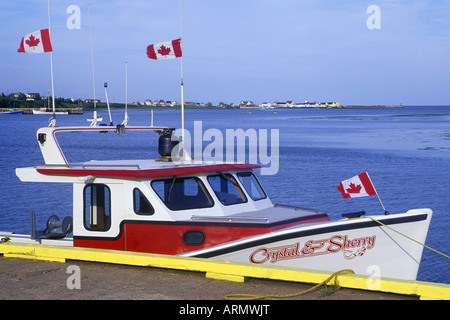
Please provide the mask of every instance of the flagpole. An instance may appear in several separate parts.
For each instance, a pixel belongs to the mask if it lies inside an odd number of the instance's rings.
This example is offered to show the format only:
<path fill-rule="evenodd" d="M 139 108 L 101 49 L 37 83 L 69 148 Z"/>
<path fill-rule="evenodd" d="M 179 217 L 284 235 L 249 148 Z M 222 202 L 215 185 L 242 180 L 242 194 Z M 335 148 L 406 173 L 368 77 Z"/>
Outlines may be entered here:
<path fill-rule="evenodd" d="M 182 138 L 183 148 L 184 146 L 185 139 L 184 126 L 184 92 L 183 73 L 183 56 L 181 56 L 181 62 L 180 60 L 181 68 L 181 111 L 182 131 Z M 181 0 L 179 0 L 179 8 L 180 28 L 180 46 L 182 50 L 182 23 L 181 4 Z"/>
<path fill-rule="evenodd" d="M 374 189 L 380 203 L 385 213 L 385 215 L 386 215 L 390 214 L 386 210 L 376 189 L 372 181 L 371 180 L 369 175 L 367 171 L 365 171 L 369 180 L 371 183 Z"/>
<path fill-rule="evenodd" d="M 55 127 L 56 125 L 55 103 L 54 84 L 53 67 L 53 63 L 52 52 L 50 52 L 51 75 L 52 98 L 52 102 L 53 116 L 51 123 L 50 121 L 50 126 Z M 51 28 L 50 9 L 50 0 L 48 0 L 48 10 L 49 30 L 49 36 L 51 40 Z"/>
<path fill-rule="evenodd" d="M 187 161 L 191 161 L 192 159 L 185 149 L 185 130 L 184 121 L 185 123 L 184 114 L 184 91 L 183 70 L 183 55 L 181 55 L 180 67 L 181 77 L 181 111 L 182 133 L 182 143 L 181 141 L 182 150 L 181 148 L 182 154 L 182 160 Z M 180 48 L 182 52 L 182 17 L 181 4 L 181 0 L 179 0 L 179 7 L 180 29 Z"/>

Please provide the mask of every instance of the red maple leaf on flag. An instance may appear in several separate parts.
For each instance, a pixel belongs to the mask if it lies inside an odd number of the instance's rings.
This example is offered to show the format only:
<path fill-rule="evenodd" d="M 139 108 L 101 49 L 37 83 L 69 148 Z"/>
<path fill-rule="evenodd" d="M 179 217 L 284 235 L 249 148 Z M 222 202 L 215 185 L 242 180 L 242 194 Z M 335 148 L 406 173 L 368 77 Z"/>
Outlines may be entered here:
<path fill-rule="evenodd" d="M 360 192 L 362 188 L 362 186 L 358 184 L 358 185 L 353 184 L 355 183 L 350 183 L 348 188 L 346 190 L 347 193 L 360 193 Z"/>
<path fill-rule="evenodd" d="M 164 47 L 166 46 L 162 45 L 161 46 L 157 51 L 160 55 L 165 56 L 170 54 L 171 50 L 169 47 Z"/>
<path fill-rule="evenodd" d="M 40 39 L 36 39 L 32 34 L 25 42 L 29 47 L 37 47 L 40 42 Z"/>

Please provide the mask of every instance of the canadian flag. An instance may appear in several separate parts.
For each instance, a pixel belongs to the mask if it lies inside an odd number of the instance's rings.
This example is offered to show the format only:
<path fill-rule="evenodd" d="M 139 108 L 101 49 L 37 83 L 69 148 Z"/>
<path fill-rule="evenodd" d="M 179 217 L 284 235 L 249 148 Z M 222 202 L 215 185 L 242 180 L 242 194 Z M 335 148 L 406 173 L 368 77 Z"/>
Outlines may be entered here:
<path fill-rule="evenodd" d="M 182 56 L 181 43 L 181 38 L 174 40 L 156 44 L 149 45 L 147 48 L 147 55 L 149 58 L 157 60 L 177 58 Z"/>
<path fill-rule="evenodd" d="M 365 172 L 346 180 L 340 182 L 340 185 L 336 187 L 342 194 L 344 198 L 352 198 L 377 195 L 377 193 L 373 185 L 367 172 Z"/>
<path fill-rule="evenodd" d="M 18 52 L 28 53 L 30 54 L 37 53 L 52 52 L 52 47 L 50 37 L 49 29 L 42 29 L 28 34 L 22 38 Z"/>

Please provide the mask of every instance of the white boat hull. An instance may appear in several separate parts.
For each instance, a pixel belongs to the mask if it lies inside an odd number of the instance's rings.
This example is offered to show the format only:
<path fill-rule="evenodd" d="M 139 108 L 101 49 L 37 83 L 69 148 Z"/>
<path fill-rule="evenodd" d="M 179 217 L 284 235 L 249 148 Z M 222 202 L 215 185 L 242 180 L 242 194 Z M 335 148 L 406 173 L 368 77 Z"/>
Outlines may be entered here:
<path fill-rule="evenodd" d="M 423 246 L 409 239 L 405 235 L 421 243 L 425 241 L 432 214 L 431 209 L 417 209 L 401 214 L 382 216 L 375 216 L 374 218 L 403 234 L 400 234 L 366 217 L 356 219 L 339 221 L 292 228 L 258 236 L 186 254 L 184 256 L 203 257 L 241 262 L 301 268 L 335 272 L 344 269 L 351 269 L 357 274 L 368 275 L 409 280 L 416 280 L 423 250 Z"/>
<path fill-rule="evenodd" d="M 38 115 L 54 115 L 52 114 L 61 115 L 68 115 L 68 112 L 60 111 L 54 113 L 51 111 L 45 111 L 37 110 L 33 109 L 33 114 Z"/>

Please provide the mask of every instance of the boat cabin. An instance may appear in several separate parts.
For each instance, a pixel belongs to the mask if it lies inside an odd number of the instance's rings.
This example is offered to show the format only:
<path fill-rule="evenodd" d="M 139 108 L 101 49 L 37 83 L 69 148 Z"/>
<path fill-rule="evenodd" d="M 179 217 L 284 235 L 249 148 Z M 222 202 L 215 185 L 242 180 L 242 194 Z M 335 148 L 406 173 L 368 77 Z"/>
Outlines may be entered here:
<path fill-rule="evenodd" d="M 190 160 L 170 161 L 170 152 L 161 149 L 174 147 L 176 142 L 163 144 L 169 140 L 173 142 L 172 129 L 161 127 L 126 127 L 125 130 L 155 131 L 160 137 L 159 149 L 162 158 L 146 160 L 126 160 L 90 161 L 79 163 L 68 163 L 56 138 L 56 133 L 90 131 L 117 132 L 118 128 L 111 126 L 99 127 L 79 127 L 43 128 L 38 130 L 37 139 L 46 164 L 16 169 L 16 174 L 23 181 L 73 183 L 73 246 L 167 254 L 182 254 L 261 234 L 305 224 L 330 221 L 327 215 L 310 209 L 273 204 L 252 170 L 261 166 L 244 163 L 200 163 Z"/>

